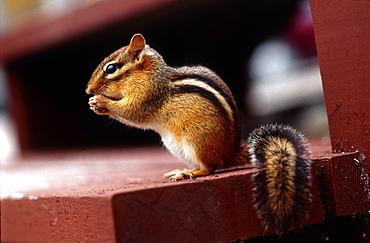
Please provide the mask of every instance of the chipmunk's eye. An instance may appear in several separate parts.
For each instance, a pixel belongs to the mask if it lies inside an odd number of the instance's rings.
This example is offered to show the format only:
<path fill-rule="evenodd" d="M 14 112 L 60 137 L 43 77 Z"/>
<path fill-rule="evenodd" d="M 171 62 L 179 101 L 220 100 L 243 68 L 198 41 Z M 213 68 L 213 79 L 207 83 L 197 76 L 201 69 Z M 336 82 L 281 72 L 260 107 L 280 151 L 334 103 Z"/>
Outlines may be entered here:
<path fill-rule="evenodd" d="M 115 64 L 109 64 L 106 68 L 105 73 L 106 75 L 111 74 L 115 72 L 116 72 L 117 68 L 117 65 Z"/>
<path fill-rule="evenodd" d="M 105 75 L 112 74 L 116 72 L 122 65 L 115 63 L 113 64 L 108 64 L 110 65 L 106 66 L 105 71 Z"/>

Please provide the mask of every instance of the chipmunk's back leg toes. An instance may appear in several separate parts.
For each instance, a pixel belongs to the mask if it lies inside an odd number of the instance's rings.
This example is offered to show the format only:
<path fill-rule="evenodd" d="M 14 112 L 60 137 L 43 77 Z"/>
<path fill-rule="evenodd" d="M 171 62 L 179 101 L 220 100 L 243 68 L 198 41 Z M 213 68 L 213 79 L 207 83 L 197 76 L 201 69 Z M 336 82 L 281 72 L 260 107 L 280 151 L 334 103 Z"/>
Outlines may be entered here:
<path fill-rule="evenodd" d="M 174 181 L 185 179 L 192 179 L 196 177 L 204 176 L 209 174 L 213 171 L 206 170 L 200 169 L 202 170 L 191 169 L 181 170 L 175 169 L 177 170 L 174 170 L 164 174 L 165 179 L 166 178 L 169 178 L 169 180 Z"/>

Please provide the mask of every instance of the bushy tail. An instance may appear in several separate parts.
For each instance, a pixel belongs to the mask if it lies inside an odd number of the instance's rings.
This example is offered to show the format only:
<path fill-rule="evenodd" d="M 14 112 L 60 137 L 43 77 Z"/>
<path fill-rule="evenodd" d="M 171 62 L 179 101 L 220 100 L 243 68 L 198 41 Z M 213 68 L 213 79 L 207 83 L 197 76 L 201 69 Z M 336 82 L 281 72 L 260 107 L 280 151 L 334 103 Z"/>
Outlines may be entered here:
<path fill-rule="evenodd" d="M 262 235 L 267 228 L 271 227 L 280 233 L 294 229 L 301 226 L 303 222 L 307 217 L 307 213 L 311 200 L 311 195 L 309 190 L 311 183 L 311 162 L 308 157 L 310 152 L 305 136 L 293 128 L 289 126 L 274 124 L 271 124 L 261 127 L 253 131 L 249 138 L 249 151 L 252 165 L 263 170 L 254 175 L 253 179 L 254 191 L 254 204 L 261 219 L 264 226 Z"/>

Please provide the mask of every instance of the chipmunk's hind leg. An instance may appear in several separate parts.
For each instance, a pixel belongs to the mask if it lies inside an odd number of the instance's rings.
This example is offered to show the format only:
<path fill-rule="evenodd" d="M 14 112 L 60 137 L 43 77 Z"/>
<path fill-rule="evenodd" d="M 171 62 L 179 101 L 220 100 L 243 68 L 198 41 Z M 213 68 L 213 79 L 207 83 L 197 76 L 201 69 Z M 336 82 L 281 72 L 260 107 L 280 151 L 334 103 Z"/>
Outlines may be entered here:
<path fill-rule="evenodd" d="M 192 179 L 196 177 L 200 177 L 203 176 L 208 175 L 213 172 L 210 170 L 201 169 L 199 170 L 195 169 L 191 169 L 179 170 L 177 169 L 164 174 L 164 177 L 169 178 L 169 180 L 174 181 L 185 179 Z"/>

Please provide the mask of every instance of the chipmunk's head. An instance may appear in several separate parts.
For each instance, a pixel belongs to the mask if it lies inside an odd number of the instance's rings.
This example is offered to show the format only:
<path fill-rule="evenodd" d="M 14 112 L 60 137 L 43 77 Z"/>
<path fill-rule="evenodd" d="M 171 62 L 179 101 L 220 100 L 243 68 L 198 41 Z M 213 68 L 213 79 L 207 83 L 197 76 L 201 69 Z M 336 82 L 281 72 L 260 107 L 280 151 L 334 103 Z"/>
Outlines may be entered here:
<path fill-rule="evenodd" d="M 151 78 L 148 78 L 157 68 L 162 63 L 164 63 L 163 58 L 153 49 L 148 46 L 144 38 L 141 34 L 135 34 L 132 38 L 130 44 L 116 51 L 102 61 L 93 73 L 86 89 L 86 93 L 96 95 L 102 95 L 113 100 L 120 100 L 131 93 L 140 91 L 151 85 L 145 82 L 150 82 Z"/>

